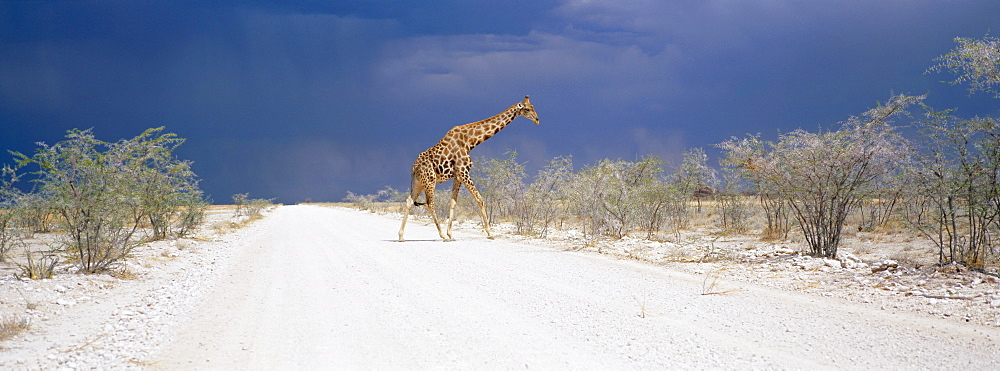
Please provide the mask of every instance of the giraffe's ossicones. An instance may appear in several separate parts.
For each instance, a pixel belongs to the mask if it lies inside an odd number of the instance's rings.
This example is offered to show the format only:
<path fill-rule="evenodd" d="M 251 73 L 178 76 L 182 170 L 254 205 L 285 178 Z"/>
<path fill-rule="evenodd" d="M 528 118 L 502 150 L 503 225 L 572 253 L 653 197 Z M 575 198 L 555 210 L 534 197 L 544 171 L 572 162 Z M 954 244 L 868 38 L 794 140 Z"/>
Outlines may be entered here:
<path fill-rule="evenodd" d="M 404 241 L 403 235 L 406 223 L 412 206 L 427 206 L 442 239 L 452 240 L 451 230 L 460 187 L 464 185 L 477 202 L 487 236 L 493 238 L 483 199 L 469 176 L 472 164 L 469 151 L 494 135 L 519 116 L 524 116 L 539 125 L 539 119 L 527 95 L 524 100 L 513 105 L 501 113 L 484 120 L 454 127 L 435 145 L 418 155 L 412 167 L 410 193 L 406 202 L 403 221 L 399 233 L 399 241 Z M 435 184 L 454 179 L 448 221 L 447 232 L 442 231 L 433 204 Z M 425 203 L 416 202 L 420 193 L 425 193 Z"/>

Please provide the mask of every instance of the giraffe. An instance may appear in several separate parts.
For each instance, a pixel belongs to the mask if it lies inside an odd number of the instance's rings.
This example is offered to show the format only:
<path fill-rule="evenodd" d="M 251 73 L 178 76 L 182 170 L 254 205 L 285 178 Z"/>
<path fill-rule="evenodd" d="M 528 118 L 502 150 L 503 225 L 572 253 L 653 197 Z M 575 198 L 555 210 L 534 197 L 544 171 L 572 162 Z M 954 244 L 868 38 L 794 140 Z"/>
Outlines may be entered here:
<path fill-rule="evenodd" d="M 460 189 L 463 184 L 477 202 L 488 239 L 493 239 L 483 199 L 470 177 L 472 163 L 469 153 L 472 149 L 494 135 L 519 116 L 523 116 L 539 124 L 538 116 L 526 95 L 524 100 L 513 105 L 501 113 L 484 120 L 454 127 L 448 131 L 442 139 L 432 147 L 418 155 L 412 167 L 410 193 L 406 201 L 403 221 L 399 233 L 399 241 L 404 242 L 403 234 L 412 206 L 426 205 L 442 240 L 453 241 L 451 230 Z M 454 178 L 450 203 L 447 230 L 446 234 L 442 229 L 434 209 L 433 201 L 435 185 Z M 425 203 L 415 201 L 422 191 L 425 195 Z"/>

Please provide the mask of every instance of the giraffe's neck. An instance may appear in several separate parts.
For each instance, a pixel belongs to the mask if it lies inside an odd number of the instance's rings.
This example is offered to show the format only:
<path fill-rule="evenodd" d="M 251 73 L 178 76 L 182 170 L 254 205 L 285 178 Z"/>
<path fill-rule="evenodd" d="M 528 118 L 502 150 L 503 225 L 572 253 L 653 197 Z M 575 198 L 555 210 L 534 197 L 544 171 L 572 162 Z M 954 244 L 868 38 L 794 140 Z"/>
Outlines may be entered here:
<path fill-rule="evenodd" d="M 514 120 L 518 115 L 518 109 L 516 104 L 502 112 L 485 120 L 469 124 L 462 126 L 468 129 L 466 132 L 468 137 L 466 142 L 470 150 L 496 134 Z"/>

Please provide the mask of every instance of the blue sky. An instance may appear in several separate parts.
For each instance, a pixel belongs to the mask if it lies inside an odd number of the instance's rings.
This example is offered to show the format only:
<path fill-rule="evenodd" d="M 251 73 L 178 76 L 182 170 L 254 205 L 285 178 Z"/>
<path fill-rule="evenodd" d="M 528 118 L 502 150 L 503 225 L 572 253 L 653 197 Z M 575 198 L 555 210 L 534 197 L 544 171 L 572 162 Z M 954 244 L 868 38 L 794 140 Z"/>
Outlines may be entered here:
<path fill-rule="evenodd" d="M 304 200 L 341 200 L 348 190 L 370 194 L 385 186 L 405 189 L 415 155 L 436 143 L 450 127 L 491 117 L 530 93 L 541 120 L 539 127 L 522 118 L 473 151 L 474 156 L 500 156 L 511 147 L 534 170 L 556 155 L 572 155 L 578 167 L 605 158 L 634 159 L 651 153 L 675 164 L 684 149 L 711 146 L 734 136 L 760 132 L 766 137 L 800 128 L 828 127 L 870 108 L 893 93 L 930 94 L 927 103 L 937 108 L 959 108 L 958 115 L 1000 115 L 1000 100 L 943 83 L 948 74 L 923 74 L 936 58 L 954 47 L 954 37 L 979 37 L 1000 32 L 1000 1 L 496 1 L 268 1 L 122 1 L 0 1 L 0 150 L 33 151 L 35 142 L 55 143 L 71 128 L 92 128 L 99 138 L 110 141 L 133 136 L 150 127 L 163 126 L 187 140 L 176 155 L 194 161 L 204 189 L 217 202 L 227 202 L 234 192 L 289 203 Z"/>

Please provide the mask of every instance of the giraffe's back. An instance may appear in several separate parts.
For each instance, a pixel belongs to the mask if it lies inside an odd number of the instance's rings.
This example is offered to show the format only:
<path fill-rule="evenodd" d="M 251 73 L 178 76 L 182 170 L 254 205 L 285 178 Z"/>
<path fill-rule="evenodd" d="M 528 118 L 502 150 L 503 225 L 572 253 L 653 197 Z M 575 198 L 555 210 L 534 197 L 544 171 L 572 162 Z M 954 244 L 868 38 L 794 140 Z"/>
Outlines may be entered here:
<path fill-rule="evenodd" d="M 426 183 L 430 182 L 439 183 L 449 180 L 455 177 L 456 170 L 460 167 L 467 167 L 469 157 L 467 153 L 459 154 L 456 155 L 457 151 L 448 149 L 441 146 L 434 146 L 420 154 L 413 166 L 413 174 Z"/>

